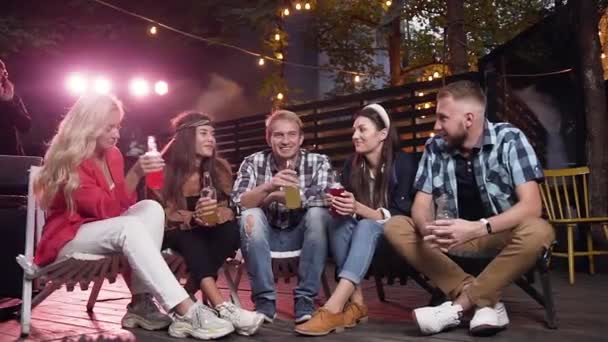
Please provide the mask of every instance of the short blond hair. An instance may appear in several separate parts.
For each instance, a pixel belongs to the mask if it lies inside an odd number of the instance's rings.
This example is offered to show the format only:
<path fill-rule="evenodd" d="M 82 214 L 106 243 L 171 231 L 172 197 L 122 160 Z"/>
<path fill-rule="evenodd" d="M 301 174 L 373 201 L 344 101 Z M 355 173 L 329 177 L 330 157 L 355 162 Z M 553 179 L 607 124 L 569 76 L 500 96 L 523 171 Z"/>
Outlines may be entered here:
<path fill-rule="evenodd" d="M 451 97 L 455 100 L 471 99 L 485 107 L 487 102 L 485 94 L 481 88 L 478 83 L 471 81 L 467 80 L 463 80 L 447 84 L 438 91 L 437 96 L 437 100 L 448 97 Z"/>
<path fill-rule="evenodd" d="M 303 123 L 299 116 L 295 113 L 291 111 L 285 110 L 279 110 L 272 112 L 270 116 L 266 120 L 266 134 L 268 138 L 272 134 L 271 129 L 272 125 L 275 121 L 282 120 L 287 120 L 296 123 L 301 133 L 303 132 Z"/>

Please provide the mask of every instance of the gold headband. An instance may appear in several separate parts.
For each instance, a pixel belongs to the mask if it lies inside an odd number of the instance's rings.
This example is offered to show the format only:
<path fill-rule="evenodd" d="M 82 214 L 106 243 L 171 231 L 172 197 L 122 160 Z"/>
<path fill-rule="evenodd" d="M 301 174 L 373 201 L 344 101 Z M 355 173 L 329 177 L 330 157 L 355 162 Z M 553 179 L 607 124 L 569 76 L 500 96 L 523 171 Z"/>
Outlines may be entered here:
<path fill-rule="evenodd" d="M 180 126 L 176 128 L 176 133 L 184 129 L 194 127 L 202 126 L 206 125 L 210 125 L 211 121 L 207 119 L 201 119 L 201 120 L 185 125 L 180 125 Z"/>

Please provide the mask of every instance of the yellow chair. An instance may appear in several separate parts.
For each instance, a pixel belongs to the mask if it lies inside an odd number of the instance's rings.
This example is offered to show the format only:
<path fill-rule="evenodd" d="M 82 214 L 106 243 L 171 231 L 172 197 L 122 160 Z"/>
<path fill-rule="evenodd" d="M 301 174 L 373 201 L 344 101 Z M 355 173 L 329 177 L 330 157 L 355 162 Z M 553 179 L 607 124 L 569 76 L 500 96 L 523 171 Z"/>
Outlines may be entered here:
<path fill-rule="evenodd" d="M 590 217 L 590 207 L 588 181 L 590 171 L 588 167 L 578 167 L 574 168 L 545 170 L 545 180 L 541 187 L 541 193 L 544 207 L 550 222 L 556 229 L 563 226 L 567 227 L 567 253 L 553 252 L 553 256 L 568 258 L 570 285 L 574 284 L 574 257 L 581 256 L 587 256 L 589 260 L 589 274 L 595 274 L 594 256 L 608 254 L 608 250 L 594 250 L 591 228 L 592 225 L 602 225 L 605 236 L 608 240 L 608 217 Z M 587 247 L 586 251 L 574 251 L 574 234 L 575 228 L 584 228 Z"/>

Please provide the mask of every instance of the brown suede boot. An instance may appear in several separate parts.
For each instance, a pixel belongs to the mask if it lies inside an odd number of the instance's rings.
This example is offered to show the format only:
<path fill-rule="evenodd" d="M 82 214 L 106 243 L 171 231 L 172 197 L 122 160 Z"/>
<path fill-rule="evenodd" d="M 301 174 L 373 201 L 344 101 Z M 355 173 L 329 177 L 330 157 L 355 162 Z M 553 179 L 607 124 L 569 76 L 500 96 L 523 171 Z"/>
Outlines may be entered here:
<path fill-rule="evenodd" d="M 300 324 L 295 327 L 295 331 L 300 334 L 310 336 L 321 336 L 326 335 L 334 331 L 337 333 L 344 331 L 344 313 L 332 314 L 324 308 L 319 308 L 313 315 L 311 319 L 304 323 Z"/>
<path fill-rule="evenodd" d="M 368 310 L 367 306 L 363 305 L 359 305 L 355 303 L 350 302 L 345 305 L 343 312 L 344 314 L 344 326 L 347 328 L 352 328 L 361 323 L 366 323 L 368 320 Z"/>

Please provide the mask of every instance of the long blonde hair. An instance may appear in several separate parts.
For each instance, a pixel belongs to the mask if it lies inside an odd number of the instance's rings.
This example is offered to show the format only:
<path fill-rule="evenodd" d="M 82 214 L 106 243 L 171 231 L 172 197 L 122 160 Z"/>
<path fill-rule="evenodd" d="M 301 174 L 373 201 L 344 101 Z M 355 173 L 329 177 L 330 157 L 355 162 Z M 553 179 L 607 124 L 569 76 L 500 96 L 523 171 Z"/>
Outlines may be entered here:
<path fill-rule="evenodd" d="M 93 156 L 96 148 L 96 141 L 108 124 L 111 112 L 118 111 L 122 118 L 123 112 L 122 105 L 119 100 L 110 95 L 99 95 L 89 94 L 80 98 L 67 113 L 60 123 L 57 132 L 51 141 L 45 155 L 44 164 L 38 177 L 34 183 L 34 191 L 40 199 L 43 208 L 49 207 L 58 191 L 63 191 L 67 207 L 70 212 L 76 211 L 72 195 L 80 184 L 77 168 L 83 161 Z"/>

